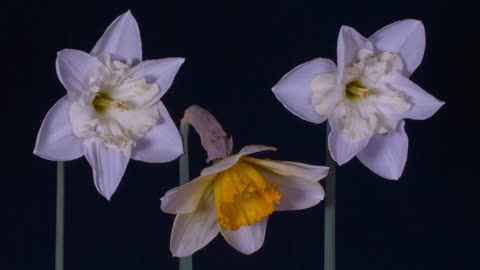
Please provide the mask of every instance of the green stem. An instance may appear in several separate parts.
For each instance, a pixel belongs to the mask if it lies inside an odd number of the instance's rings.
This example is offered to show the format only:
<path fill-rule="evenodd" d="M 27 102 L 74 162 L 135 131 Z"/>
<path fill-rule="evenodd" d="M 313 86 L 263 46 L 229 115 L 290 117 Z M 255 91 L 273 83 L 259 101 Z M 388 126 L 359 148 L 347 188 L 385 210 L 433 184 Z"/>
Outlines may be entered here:
<path fill-rule="evenodd" d="M 325 200 L 324 240 L 324 270 L 335 270 L 335 212 L 336 180 L 336 163 L 332 158 L 328 146 L 328 135 L 331 131 L 331 127 L 327 123 L 326 136 L 327 134 L 326 161 L 326 166 L 330 167 L 329 173 L 325 180 L 326 181 Z"/>
<path fill-rule="evenodd" d="M 57 190 L 56 213 L 56 234 L 55 257 L 55 270 L 63 270 L 64 266 L 63 257 L 64 259 L 64 162 L 60 161 L 57 164 Z"/>
<path fill-rule="evenodd" d="M 182 138 L 184 153 L 180 158 L 179 165 L 180 168 L 179 177 L 180 186 L 181 185 L 188 183 L 189 179 L 189 166 L 188 143 L 188 138 L 189 126 L 190 126 L 188 122 L 181 120 L 180 131 Z M 179 259 L 179 270 L 192 270 L 193 267 L 192 256 L 186 256 L 188 257 L 183 257 Z"/>

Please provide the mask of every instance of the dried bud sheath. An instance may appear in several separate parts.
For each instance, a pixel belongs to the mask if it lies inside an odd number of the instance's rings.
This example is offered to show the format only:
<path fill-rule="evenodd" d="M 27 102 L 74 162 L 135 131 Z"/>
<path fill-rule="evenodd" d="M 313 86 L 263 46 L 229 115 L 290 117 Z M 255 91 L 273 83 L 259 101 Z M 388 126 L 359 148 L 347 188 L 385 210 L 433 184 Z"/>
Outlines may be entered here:
<path fill-rule="evenodd" d="M 199 135 L 201 139 L 201 144 L 206 151 L 208 156 L 207 161 L 211 161 L 220 158 L 224 158 L 228 156 L 232 149 L 232 141 L 231 137 L 229 138 L 218 121 L 208 111 L 197 105 L 191 105 L 185 112 L 182 121 L 185 121 L 192 125 Z"/>

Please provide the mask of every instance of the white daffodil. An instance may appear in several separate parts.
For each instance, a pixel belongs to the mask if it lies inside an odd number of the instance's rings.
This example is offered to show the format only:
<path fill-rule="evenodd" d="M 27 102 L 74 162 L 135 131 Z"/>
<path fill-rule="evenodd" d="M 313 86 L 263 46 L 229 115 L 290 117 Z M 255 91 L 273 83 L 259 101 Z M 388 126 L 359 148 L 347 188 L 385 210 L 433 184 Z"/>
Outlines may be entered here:
<path fill-rule="evenodd" d="M 404 118 L 423 120 L 432 116 L 444 103 L 436 99 L 410 80 L 409 77 L 422 61 L 425 47 L 425 31 L 422 22 L 414 20 L 403 20 L 389 25 L 377 32 L 367 39 L 352 28 L 344 26 L 340 30 L 337 47 L 337 65 L 329 59 L 319 58 L 300 65 L 284 76 L 272 90 L 285 107 L 300 118 L 315 123 L 323 123 L 327 118 L 332 129 L 327 140 L 333 158 L 340 166 L 356 156 L 362 163 L 378 175 L 388 179 L 397 179 L 401 176 L 406 162 L 408 147 L 408 138 L 404 129 Z"/>
<path fill-rule="evenodd" d="M 58 101 L 47 114 L 38 133 L 34 154 L 49 160 L 64 161 L 76 159 L 84 155 L 92 167 L 95 186 L 105 198 L 110 199 L 120 182 L 130 158 L 147 162 L 165 162 L 173 160 L 183 153 L 181 138 L 177 128 L 160 99 L 170 87 L 177 72 L 184 61 L 184 58 L 168 58 L 156 60 L 142 61 L 141 39 L 137 23 L 129 11 L 116 19 L 107 29 L 90 53 L 66 48 L 57 54 L 56 69 L 59 79 L 67 91 L 67 95 Z"/>
<path fill-rule="evenodd" d="M 229 156 L 204 169 L 199 177 L 184 185 L 168 191 L 161 201 L 161 208 L 165 213 L 177 214 L 174 223 L 171 235 L 170 248 L 174 256 L 180 257 L 189 256 L 206 245 L 220 232 L 230 245 L 244 254 L 250 254 L 258 250 L 263 245 L 268 217 L 274 211 L 305 209 L 319 203 L 324 198 L 324 191 L 318 181 L 326 176 L 329 168 L 300 163 L 285 161 L 275 161 L 267 159 L 258 159 L 246 156 L 257 152 L 276 149 L 272 147 L 251 145 L 245 147 L 237 154 Z"/>

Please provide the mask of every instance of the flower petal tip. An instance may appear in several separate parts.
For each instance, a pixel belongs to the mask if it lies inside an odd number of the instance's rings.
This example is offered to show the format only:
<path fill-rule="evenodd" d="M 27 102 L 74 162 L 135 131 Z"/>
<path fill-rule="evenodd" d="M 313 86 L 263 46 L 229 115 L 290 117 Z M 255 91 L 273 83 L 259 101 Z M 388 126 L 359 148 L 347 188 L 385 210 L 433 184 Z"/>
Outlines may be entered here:
<path fill-rule="evenodd" d="M 258 249 L 250 251 L 248 251 L 240 252 L 246 255 L 250 255 L 258 251 Z"/>
<path fill-rule="evenodd" d="M 119 16 L 121 17 L 125 17 L 123 16 L 128 17 L 132 17 L 130 18 L 134 19 L 134 17 L 131 11 L 131 9 L 129 9 L 121 15 Z"/>
<path fill-rule="evenodd" d="M 319 166 L 321 167 L 323 167 L 321 168 L 325 170 L 319 177 L 320 177 L 319 181 L 325 178 L 330 172 L 330 167 L 324 166 Z"/>
<path fill-rule="evenodd" d="M 164 197 L 160 198 L 160 209 L 165 213 L 170 213 L 167 208 L 165 204 L 165 197 L 167 196 L 162 196 Z M 174 214 L 176 213 L 172 213 L 170 214 Z"/>
<path fill-rule="evenodd" d="M 39 151 L 37 146 L 34 147 L 36 148 L 34 148 L 32 153 L 37 156 L 43 159 L 44 159 L 52 161 L 57 161 L 50 158 L 46 157 L 48 156 L 43 155 L 41 151 Z"/>
<path fill-rule="evenodd" d="M 382 175 L 384 176 L 380 175 L 380 176 L 388 180 L 394 181 L 398 181 L 400 178 L 402 174 L 402 172 L 398 173 L 397 173 L 390 175 Z"/>
<path fill-rule="evenodd" d="M 186 59 L 182 57 L 178 57 L 176 58 L 178 62 L 180 65 L 184 63 Z"/>
<path fill-rule="evenodd" d="M 382 176 L 383 175 L 379 175 L 381 176 L 388 180 L 397 181 L 399 180 L 402 175 L 404 170 L 404 166 L 400 167 L 402 168 L 396 168 L 390 172 L 390 174 Z"/>
<path fill-rule="evenodd" d="M 46 159 L 40 154 L 40 150 L 39 152 L 38 148 L 36 144 L 35 147 L 32 152 L 33 154 L 37 156 Z"/>
<path fill-rule="evenodd" d="M 347 160 L 339 160 L 337 161 L 332 155 L 333 160 L 337 163 L 338 166 L 341 166 L 348 162 Z"/>
<path fill-rule="evenodd" d="M 411 25 L 412 26 L 418 27 L 419 26 L 424 27 L 423 22 L 421 20 L 413 19 L 407 19 L 399 21 L 400 22 L 407 23 Z"/>
<path fill-rule="evenodd" d="M 276 93 L 277 89 L 277 85 L 274 85 L 271 89 L 273 93 Z"/>
<path fill-rule="evenodd" d="M 348 162 L 350 160 L 339 159 L 337 156 L 336 158 L 334 154 L 333 156 L 331 149 L 330 152 L 330 157 L 336 162 L 338 166 L 341 166 Z"/>
<path fill-rule="evenodd" d="M 99 189 L 99 193 L 108 201 L 110 201 L 113 194 L 109 194 L 101 192 L 100 191 Z"/>

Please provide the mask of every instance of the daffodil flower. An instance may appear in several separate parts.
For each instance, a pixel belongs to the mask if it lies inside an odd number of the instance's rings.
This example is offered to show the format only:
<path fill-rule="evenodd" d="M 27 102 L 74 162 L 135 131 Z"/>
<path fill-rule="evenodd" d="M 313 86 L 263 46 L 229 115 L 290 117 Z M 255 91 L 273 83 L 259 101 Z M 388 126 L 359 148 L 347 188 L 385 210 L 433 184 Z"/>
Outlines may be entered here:
<path fill-rule="evenodd" d="M 165 162 L 173 160 L 183 153 L 180 134 L 160 99 L 170 87 L 177 72 L 184 61 L 184 58 L 168 58 L 156 60 L 142 61 L 141 40 L 137 22 L 129 11 L 116 19 L 107 29 L 90 53 L 72 49 L 64 49 L 58 53 L 56 63 L 57 76 L 67 91 L 67 95 L 60 99 L 48 112 L 38 134 L 34 154 L 49 160 L 64 161 L 76 159 L 84 155 L 92 167 L 95 186 L 105 198 L 110 199 L 120 182 L 130 158 L 147 162 Z"/>
<path fill-rule="evenodd" d="M 404 128 L 404 119 L 424 120 L 432 116 L 444 103 L 438 100 L 411 81 L 409 77 L 422 61 L 425 47 L 425 30 L 423 24 L 416 20 L 403 20 L 391 24 L 380 30 L 367 39 L 351 27 L 343 26 L 340 30 L 337 47 L 337 65 L 329 59 L 318 58 L 298 66 L 284 76 L 272 90 L 285 107 L 300 118 L 315 123 L 321 123 L 328 119 L 331 131 L 328 137 L 329 149 L 334 160 L 341 165 L 357 156 L 362 163 L 375 173 L 387 179 L 397 179 L 401 176 L 407 159 L 408 137 Z"/>
<path fill-rule="evenodd" d="M 247 155 L 268 150 L 277 150 L 272 147 L 256 145 L 245 146 L 239 153 L 225 158 L 204 169 L 199 177 L 186 184 L 168 191 L 161 201 L 161 208 L 165 213 L 177 214 L 174 223 L 171 235 L 170 248 L 173 255 L 179 257 L 189 256 L 206 245 L 220 232 L 230 245 L 244 254 L 250 254 L 258 250 L 263 245 L 266 227 L 269 215 L 276 211 L 304 209 L 318 204 L 324 197 L 324 191 L 318 181 L 326 176 L 328 172 L 327 167 L 309 165 L 295 162 L 253 158 Z"/>

